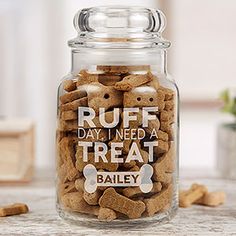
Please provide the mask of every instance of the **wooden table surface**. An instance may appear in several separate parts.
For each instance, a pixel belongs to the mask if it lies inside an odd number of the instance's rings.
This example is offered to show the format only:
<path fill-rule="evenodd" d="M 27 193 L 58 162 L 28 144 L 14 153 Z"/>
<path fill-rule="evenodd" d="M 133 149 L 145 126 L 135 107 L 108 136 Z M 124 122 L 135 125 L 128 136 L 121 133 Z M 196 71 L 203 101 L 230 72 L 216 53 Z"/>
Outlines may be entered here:
<path fill-rule="evenodd" d="M 30 209 L 30 213 L 24 215 L 2 218 L 0 218 L 0 235 L 89 235 L 169 235 L 179 235 L 183 236 L 202 235 L 202 236 L 209 235 L 236 235 L 236 181 L 230 180 L 224 180 L 211 175 L 206 171 L 198 171 L 181 171 L 180 184 L 183 189 L 195 182 L 206 184 L 210 190 L 222 190 L 226 192 L 227 196 L 227 202 L 222 206 L 215 208 L 211 208 L 200 206 L 194 206 L 188 209 L 180 209 L 177 216 L 168 224 L 160 225 L 154 225 L 148 228 L 134 229 L 125 230 L 119 229 L 101 230 L 89 229 L 74 225 L 70 225 L 59 218 L 55 210 L 55 194 L 54 183 L 52 175 L 53 171 L 39 171 L 36 178 L 31 184 L 23 186 L 0 186 L 0 204 L 20 202 L 28 203 Z"/>

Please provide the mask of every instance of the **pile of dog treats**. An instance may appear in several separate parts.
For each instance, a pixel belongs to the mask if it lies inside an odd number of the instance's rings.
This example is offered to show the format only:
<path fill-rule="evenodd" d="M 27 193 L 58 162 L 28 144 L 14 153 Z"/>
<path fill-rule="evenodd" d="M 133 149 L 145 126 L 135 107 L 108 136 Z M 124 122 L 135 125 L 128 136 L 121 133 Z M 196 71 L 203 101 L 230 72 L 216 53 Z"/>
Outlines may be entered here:
<path fill-rule="evenodd" d="M 226 198 L 226 194 L 225 193 L 221 191 L 210 192 L 209 193 L 207 188 L 205 185 L 195 184 L 197 183 L 193 184 L 189 190 L 184 190 L 180 191 L 179 198 L 179 206 L 184 208 L 188 208 L 189 207 L 193 204 L 203 205 L 207 206 L 214 207 L 218 206 L 224 203 Z"/>
<path fill-rule="evenodd" d="M 110 221 L 119 218 L 126 218 L 133 219 L 153 216 L 157 213 L 170 209 L 175 193 L 175 185 L 173 175 L 176 166 L 175 141 L 175 132 L 173 127 L 176 123 L 176 95 L 173 89 L 167 88 L 161 85 L 159 79 L 151 71 L 149 66 L 97 66 L 96 71 L 81 70 L 78 76 L 64 81 L 62 85 L 62 91 L 59 97 L 57 139 L 58 199 L 63 210 L 76 212 L 96 216 L 100 220 Z M 153 187 L 149 193 L 143 193 L 138 186 L 134 187 L 97 187 L 95 192 L 90 193 L 85 190 L 85 183 L 84 168 L 90 163 L 100 172 L 125 172 L 129 173 L 139 172 L 143 165 L 148 164 L 154 168 L 152 177 Z M 80 111 L 93 110 L 93 120 L 80 124 Z M 121 155 L 118 162 L 112 162 L 114 147 L 118 142 L 121 146 Z M 136 108 L 133 115 L 137 117 L 127 123 L 124 117 L 126 116 L 125 109 Z M 146 115 L 144 108 L 155 109 L 151 112 L 152 118 L 144 128 L 143 125 Z M 134 149 L 141 155 L 140 160 L 132 160 L 130 152 Z M 102 148 L 105 153 L 101 161 L 95 161 L 95 155 Z M 147 145 L 151 143 L 159 143 L 153 146 L 153 154 L 151 159 L 150 150 Z M 112 123 L 116 125 L 110 128 L 104 127 L 104 123 L 108 124 Z M 85 142 L 93 144 L 83 147 L 78 144 Z M 84 159 L 85 148 L 87 155 Z"/>

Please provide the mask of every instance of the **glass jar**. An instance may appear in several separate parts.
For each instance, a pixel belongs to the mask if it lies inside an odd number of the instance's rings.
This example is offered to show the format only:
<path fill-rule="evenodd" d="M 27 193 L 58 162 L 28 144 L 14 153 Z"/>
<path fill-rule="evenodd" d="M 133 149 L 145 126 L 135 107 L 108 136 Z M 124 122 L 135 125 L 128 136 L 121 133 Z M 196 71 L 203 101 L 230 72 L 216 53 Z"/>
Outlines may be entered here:
<path fill-rule="evenodd" d="M 144 224 L 157 223 L 171 219 L 176 213 L 178 206 L 177 186 L 178 182 L 178 91 L 174 81 L 168 77 L 166 66 L 166 50 L 171 44 L 162 38 L 162 33 L 165 27 L 165 17 L 162 12 L 158 10 L 134 7 L 108 7 L 85 8 L 77 13 L 74 19 L 74 24 L 79 36 L 68 42 L 72 50 L 72 69 L 69 75 L 64 78 L 59 86 L 58 95 L 57 155 L 57 209 L 61 217 L 81 225 L 92 226 L 106 225 L 115 226 L 127 225 L 144 226 Z"/>

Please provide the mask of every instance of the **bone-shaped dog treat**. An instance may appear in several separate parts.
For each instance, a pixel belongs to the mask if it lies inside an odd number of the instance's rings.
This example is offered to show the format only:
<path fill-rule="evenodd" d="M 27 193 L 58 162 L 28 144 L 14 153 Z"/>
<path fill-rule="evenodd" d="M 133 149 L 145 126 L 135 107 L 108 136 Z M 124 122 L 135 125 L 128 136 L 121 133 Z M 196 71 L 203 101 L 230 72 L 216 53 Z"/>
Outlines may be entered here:
<path fill-rule="evenodd" d="M 164 132 L 165 131 L 158 130 L 157 135 L 158 136 L 158 140 L 163 140 L 161 141 L 167 142 L 168 140 L 168 133 Z"/>
<path fill-rule="evenodd" d="M 179 199 L 179 203 L 180 207 L 184 207 L 185 208 L 189 207 L 195 202 L 200 199 L 208 192 L 207 188 L 203 185 L 195 184 L 194 183 L 188 191 L 184 191 L 180 193 Z"/>
<path fill-rule="evenodd" d="M 174 143 L 171 143 L 169 151 L 161 157 L 161 158 L 157 160 L 157 162 L 153 164 L 154 172 L 153 178 L 155 181 L 159 181 L 165 184 L 166 184 L 170 183 L 172 178 L 172 174 L 174 171 L 175 166 L 174 159 L 175 152 L 174 147 Z"/>
<path fill-rule="evenodd" d="M 161 89 L 165 95 L 165 101 L 172 100 L 174 99 L 174 91 L 171 89 L 166 88 L 164 87 L 160 87 L 160 91 Z"/>
<path fill-rule="evenodd" d="M 130 169 L 128 170 L 131 172 L 136 172 L 140 171 L 140 167 L 137 165 L 136 165 Z"/>
<path fill-rule="evenodd" d="M 29 210 L 27 205 L 22 203 L 16 203 L 14 204 L 1 207 L 0 208 L 0 217 L 12 216 L 15 215 L 24 214 L 28 212 Z"/>
<path fill-rule="evenodd" d="M 110 66 L 98 65 L 97 68 L 98 71 L 100 71 L 112 74 L 125 74 L 129 72 L 129 70 L 128 66 Z"/>
<path fill-rule="evenodd" d="M 77 120 L 78 118 L 78 113 L 75 111 L 65 111 L 61 113 L 61 119 L 65 121 Z"/>
<path fill-rule="evenodd" d="M 91 206 L 84 200 L 82 192 L 74 192 L 72 193 L 68 193 L 64 195 L 61 199 L 61 201 L 64 207 L 69 208 L 70 210 L 82 213 L 93 215 L 98 215 L 99 211 L 99 207 L 97 206 Z"/>
<path fill-rule="evenodd" d="M 76 81 L 72 80 L 65 80 L 63 83 L 63 87 L 65 91 L 70 92 L 76 89 L 77 88 L 76 83 Z"/>
<path fill-rule="evenodd" d="M 224 203 L 226 198 L 226 194 L 224 192 L 220 191 L 216 191 L 216 192 L 205 193 L 203 197 L 202 197 L 198 200 L 195 202 L 194 203 L 194 204 L 198 204 L 207 206 L 214 207 L 218 206 Z M 182 193 L 183 195 L 183 192 Z"/>
<path fill-rule="evenodd" d="M 167 188 L 162 190 L 161 192 L 154 195 L 150 198 L 149 199 L 145 199 L 144 201 L 146 205 L 146 213 L 148 216 L 152 216 L 156 213 L 162 210 L 166 205 L 170 204 L 172 198 L 173 192 L 173 186 L 171 183 Z"/>
<path fill-rule="evenodd" d="M 86 92 L 83 90 L 75 90 L 71 92 L 69 92 L 61 96 L 60 99 L 61 103 L 63 104 L 71 102 L 75 100 L 77 100 L 87 96 Z"/>
<path fill-rule="evenodd" d="M 98 82 L 98 74 L 90 73 L 86 70 L 81 70 L 79 74 L 78 73 L 77 87 L 80 88 L 80 86 L 87 84 L 93 83 L 94 82 Z"/>
<path fill-rule="evenodd" d="M 60 155 L 63 162 L 63 164 L 59 169 L 59 177 L 63 183 L 66 182 L 67 178 L 70 182 L 71 181 L 77 176 L 78 172 L 76 169 L 74 165 L 75 157 L 74 140 L 71 138 L 65 137 L 59 142 Z"/>
<path fill-rule="evenodd" d="M 134 88 L 142 85 L 153 80 L 153 76 L 150 71 L 146 74 L 142 75 L 129 75 L 125 77 L 124 77 L 122 81 L 116 83 L 114 87 L 116 89 L 122 91 L 129 91 Z"/>
<path fill-rule="evenodd" d="M 86 203 L 86 202 L 83 198 L 83 193 L 81 192 L 72 192 L 74 193 L 69 193 L 63 196 L 61 201 L 64 207 L 68 208 L 70 210 L 81 213 L 98 216 L 98 219 L 104 221 L 109 222 L 117 218 L 116 212 L 111 209 L 99 207 L 100 206 L 92 206 Z"/>
<path fill-rule="evenodd" d="M 83 97 L 83 98 L 78 99 L 71 102 L 66 103 L 61 105 L 60 108 L 61 111 L 67 111 L 72 110 L 74 111 L 78 109 L 78 107 L 87 107 L 88 105 L 88 99 L 87 97 Z"/>
<path fill-rule="evenodd" d="M 167 132 L 171 127 L 170 123 L 168 122 L 161 122 L 160 127 L 161 130 L 165 132 Z"/>
<path fill-rule="evenodd" d="M 110 222 L 116 219 L 117 217 L 117 216 L 116 212 L 111 209 L 107 208 L 100 207 L 98 215 L 98 219 L 102 221 Z"/>
<path fill-rule="evenodd" d="M 76 179 L 74 184 L 76 189 L 79 191 L 84 191 L 84 185 L 85 179 L 83 178 L 78 178 L 80 179 Z"/>
<path fill-rule="evenodd" d="M 77 86 L 80 87 L 80 86 L 96 82 L 98 82 L 106 86 L 114 86 L 116 82 L 118 82 L 122 79 L 121 76 L 117 75 L 98 73 L 100 72 L 92 73 L 87 72 L 89 71 L 83 70 L 82 70 L 79 75 L 82 78 L 78 78 Z"/>
<path fill-rule="evenodd" d="M 76 167 L 81 173 L 84 169 L 84 168 L 87 164 L 91 164 L 97 168 L 98 169 L 102 169 L 107 170 L 112 172 L 117 170 L 119 166 L 118 163 L 112 163 L 111 160 L 111 156 L 110 149 L 108 152 L 106 156 L 108 163 L 102 162 L 103 161 L 97 162 L 95 162 L 94 157 L 94 153 L 88 153 L 88 162 L 84 162 L 83 159 L 81 149 L 78 149 L 76 153 Z"/>
<path fill-rule="evenodd" d="M 124 99 L 123 101 L 124 107 L 158 107 L 159 111 L 163 110 L 165 105 L 164 99 L 164 95 L 162 91 L 160 90 L 156 91 L 155 88 L 147 86 L 145 87 L 139 87 L 135 88 L 128 92 L 125 92 L 124 95 Z"/>
<path fill-rule="evenodd" d="M 62 138 L 62 139 L 59 144 L 60 154 L 63 158 L 64 161 L 69 161 L 73 162 L 74 157 L 75 155 L 74 142 L 73 138 L 66 137 Z"/>
<path fill-rule="evenodd" d="M 161 140 L 158 140 L 158 146 L 155 146 L 154 149 L 154 153 L 157 157 L 158 156 L 161 154 L 162 154 L 166 153 L 169 149 L 169 143 L 165 141 Z"/>
<path fill-rule="evenodd" d="M 145 204 L 141 201 L 134 201 L 128 198 L 117 193 L 113 188 L 108 188 L 110 189 L 105 190 L 103 194 L 99 200 L 99 205 L 102 207 L 109 208 L 126 215 L 131 219 L 133 219 L 140 218 L 142 214 L 145 210 Z"/>
<path fill-rule="evenodd" d="M 160 122 L 158 118 L 157 118 L 154 120 L 149 121 L 148 125 L 149 126 L 144 128 L 147 133 L 150 134 L 155 130 L 156 134 L 159 130 L 160 126 Z"/>
<path fill-rule="evenodd" d="M 151 191 L 153 187 L 153 184 L 151 178 L 153 174 L 153 169 L 150 165 L 146 164 L 143 165 L 139 171 L 131 172 L 98 172 L 96 168 L 93 165 L 89 164 L 84 167 L 83 173 L 86 180 L 84 185 L 85 189 L 88 193 L 93 193 L 97 190 L 98 186 L 107 186 L 120 187 L 139 186 L 140 190 L 144 193 L 147 193 Z M 123 179 L 122 183 L 121 179 Z M 119 182 L 118 180 L 119 177 Z"/>
<path fill-rule="evenodd" d="M 59 125 L 58 130 L 63 131 L 76 131 L 78 128 L 78 121 L 76 120 L 69 121 L 65 121 L 61 119 L 59 122 Z"/>
<path fill-rule="evenodd" d="M 133 161 L 123 163 L 123 165 L 122 166 L 126 169 L 130 169 L 134 167 L 135 165 L 136 167 L 136 161 L 132 160 Z M 124 158 L 125 159 L 128 157 Z"/>
<path fill-rule="evenodd" d="M 113 75 L 99 74 L 98 78 L 98 82 L 106 86 L 113 86 L 122 79 L 122 77 L 118 75 Z"/>
<path fill-rule="evenodd" d="M 113 86 L 107 86 L 103 85 L 100 83 L 92 83 L 88 85 L 87 85 L 85 89 L 88 95 L 88 106 L 93 109 L 98 115 L 99 111 L 100 106 L 106 110 L 113 108 L 120 107 L 121 107 L 123 103 L 123 97 L 122 92 L 118 91 L 113 88 Z"/>
<path fill-rule="evenodd" d="M 129 198 L 138 197 L 140 194 L 142 197 L 143 193 L 140 189 L 139 187 L 131 187 L 123 189 L 123 195 Z M 155 182 L 153 185 L 153 187 L 151 191 L 150 192 L 151 194 L 160 192 L 162 188 L 162 184 L 159 182 Z"/>
<path fill-rule="evenodd" d="M 100 190 L 97 190 L 93 193 L 89 193 L 85 191 L 84 192 L 83 197 L 86 202 L 90 205 L 98 205 L 99 198 L 101 197 L 102 193 Z"/>
<path fill-rule="evenodd" d="M 175 104 L 173 100 L 168 100 L 170 101 L 165 101 L 165 108 L 163 108 L 167 111 L 170 111 L 174 110 Z"/>
<path fill-rule="evenodd" d="M 75 186 L 75 182 L 71 181 L 73 182 L 68 182 L 64 184 L 59 184 L 58 190 L 59 194 L 59 196 L 62 196 L 68 193 L 75 192 L 76 190 Z"/>
<path fill-rule="evenodd" d="M 67 180 L 72 181 L 77 177 L 79 176 L 79 173 L 72 163 L 69 161 L 67 161 L 59 168 L 58 173 L 59 178 L 62 183 L 65 183 Z"/>
<path fill-rule="evenodd" d="M 173 118 L 174 116 L 173 112 L 164 110 L 160 113 L 160 118 L 161 122 L 165 122 L 172 123 L 173 122 Z"/>
<path fill-rule="evenodd" d="M 161 124 L 160 128 L 162 131 L 167 133 L 168 135 L 169 141 L 173 141 L 174 139 L 174 133 L 173 129 L 171 125 L 171 122 L 169 121 L 167 122 L 161 122 Z"/>

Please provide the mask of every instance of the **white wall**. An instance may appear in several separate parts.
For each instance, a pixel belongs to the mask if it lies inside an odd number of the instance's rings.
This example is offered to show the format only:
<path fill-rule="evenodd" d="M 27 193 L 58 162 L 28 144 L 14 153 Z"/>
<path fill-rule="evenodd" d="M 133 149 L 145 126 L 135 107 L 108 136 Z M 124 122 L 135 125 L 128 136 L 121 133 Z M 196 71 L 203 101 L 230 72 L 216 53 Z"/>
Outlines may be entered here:
<path fill-rule="evenodd" d="M 177 81 L 181 90 L 182 99 L 209 99 L 216 98 L 221 90 L 229 86 L 236 86 L 236 68 L 235 64 L 236 60 L 236 2 L 235 0 L 229 0 L 225 1 L 221 0 L 166 0 L 169 7 L 169 23 L 171 38 L 173 45 L 170 51 L 170 60 L 171 58 L 170 70 L 174 77 Z"/>

